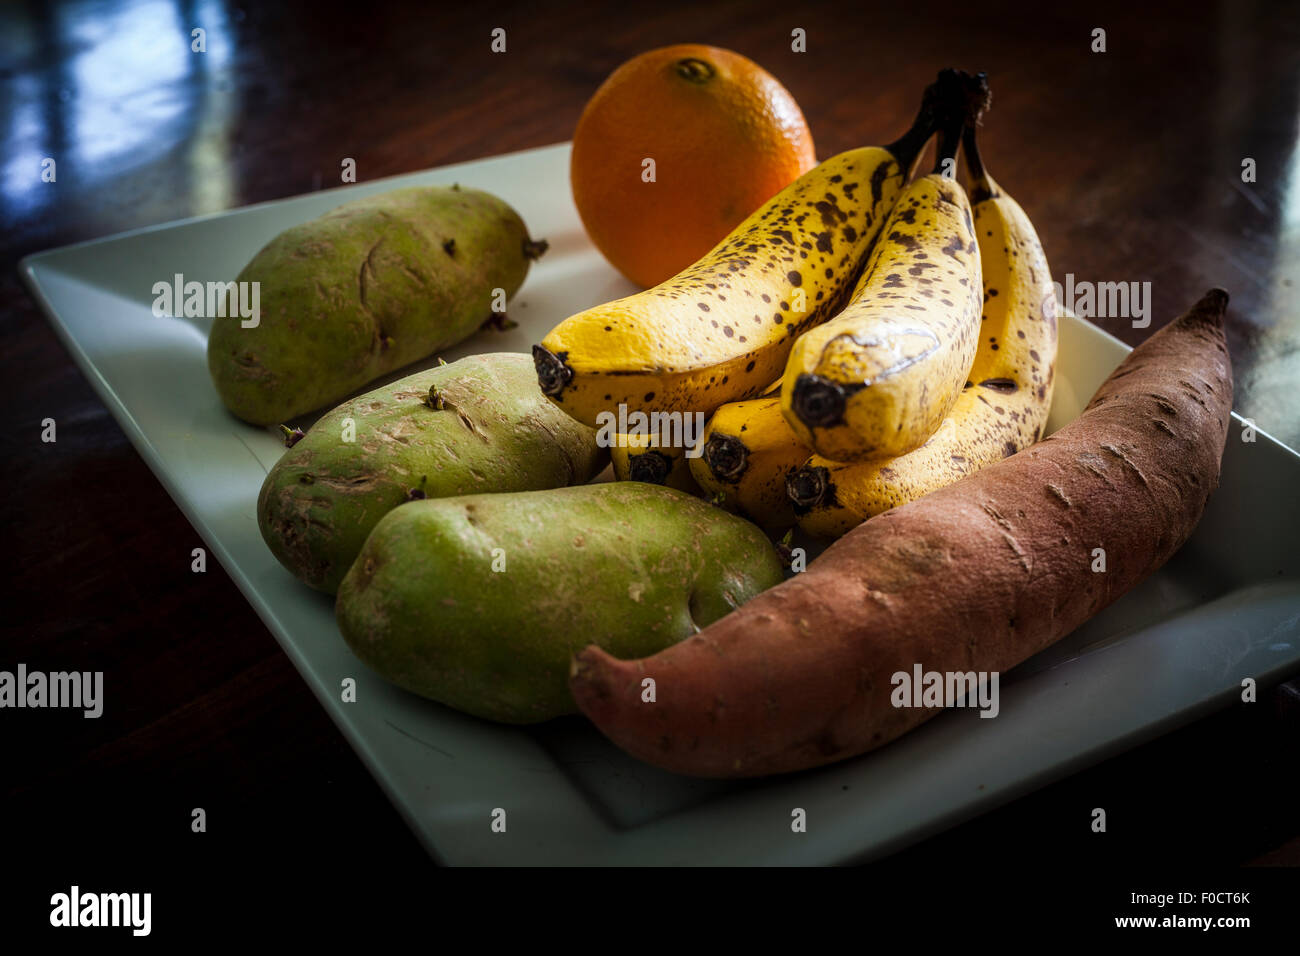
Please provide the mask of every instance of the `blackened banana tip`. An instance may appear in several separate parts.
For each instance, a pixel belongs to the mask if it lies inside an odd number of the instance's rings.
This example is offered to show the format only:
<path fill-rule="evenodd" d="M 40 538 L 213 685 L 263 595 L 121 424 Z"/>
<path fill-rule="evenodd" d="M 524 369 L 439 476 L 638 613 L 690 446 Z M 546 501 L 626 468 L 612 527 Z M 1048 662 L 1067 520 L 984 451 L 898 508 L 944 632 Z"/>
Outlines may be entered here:
<path fill-rule="evenodd" d="M 672 467 L 671 461 L 662 452 L 651 450 L 629 458 L 629 476 L 630 480 L 660 485 L 665 484 Z"/>
<path fill-rule="evenodd" d="M 704 447 L 703 455 L 705 462 L 715 477 L 725 481 L 736 481 L 742 476 L 747 466 L 748 450 L 742 441 L 734 436 L 722 434 L 713 434 Z"/>
<path fill-rule="evenodd" d="M 805 373 L 797 376 L 792 397 L 792 407 L 796 415 L 810 428 L 832 426 L 842 422 L 845 409 L 845 398 L 843 390 L 836 384 L 816 375 Z"/>
<path fill-rule="evenodd" d="M 563 352 L 557 355 L 539 344 L 532 347 L 532 353 L 540 387 L 543 393 L 552 397 L 558 397 L 574 376 L 572 370 L 566 363 L 567 353 Z"/>
<path fill-rule="evenodd" d="M 788 496 L 798 509 L 807 510 L 815 507 L 822 502 L 829 484 L 829 472 L 824 466 L 810 466 L 797 469 L 787 477 L 786 487 Z"/>

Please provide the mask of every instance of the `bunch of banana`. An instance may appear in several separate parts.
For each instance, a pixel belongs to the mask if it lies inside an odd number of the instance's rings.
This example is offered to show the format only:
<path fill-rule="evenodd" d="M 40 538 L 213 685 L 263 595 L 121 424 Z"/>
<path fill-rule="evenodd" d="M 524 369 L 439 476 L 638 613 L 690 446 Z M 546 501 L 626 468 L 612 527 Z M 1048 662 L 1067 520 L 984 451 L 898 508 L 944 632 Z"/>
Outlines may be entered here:
<path fill-rule="evenodd" d="M 720 407 L 707 430 L 703 457 L 690 465 L 699 485 L 722 496 L 724 505 L 769 528 L 793 525 L 796 516 L 786 488 L 789 477 L 808 461 L 813 441 L 836 457 L 876 456 L 914 448 L 933 432 L 960 392 L 977 342 L 979 316 L 978 255 L 966 193 L 951 177 L 963 127 L 983 110 L 984 99 L 972 97 L 963 74 L 945 70 L 938 79 L 941 139 L 935 173 L 920 178 L 905 188 L 890 216 L 843 313 L 796 340 L 783 380 L 772 395 Z M 837 422 L 810 429 L 803 421 L 820 401 L 823 413 L 833 411 Z"/>
<path fill-rule="evenodd" d="M 1057 341 L 1056 302 L 1047 261 L 1035 230 L 1020 206 L 995 183 L 981 162 L 973 123 L 963 133 L 963 146 L 981 262 L 984 305 L 980 342 L 969 376 L 949 415 L 920 448 L 898 457 L 848 464 L 816 456 L 789 478 L 788 489 L 803 530 L 822 536 L 841 535 L 867 518 L 953 482 L 1030 445 L 1041 436 L 1051 402 Z"/>
<path fill-rule="evenodd" d="M 843 306 L 866 257 L 932 132 L 940 109 L 938 83 L 928 88 L 919 114 L 909 131 L 890 146 L 853 149 L 826 160 L 775 195 L 694 265 L 656 287 L 573 315 L 555 328 L 532 350 L 542 391 L 576 419 L 594 427 L 602 413 L 614 413 L 620 404 L 646 412 L 711 412 L 726 403 L 755 396 L 782 373 L 793 342 L 801 333 L 835 315 Z"/>
<path fill-rule="evenodd" d="M 795 343 L 787 364 L 781 393 L 783 414 L 798 437 L 821 455 L 842 462 L 897 456 L 917 447 L 938 428 L 960 393 L 978 344 L 981 309 L 980 260 L 968 197 L 952 173 L 968 111 L 954 109 L 941 128 L 935 170 L 908 185 L 895 205 L 846 308 L 832 320 L 804 334 Z"/>
<path fill-rule="evenodd" d="M 786 489 L 787 477 L 808 461 L 811 451 L 790 429 L 782 416 L 778 382 L 760 398 L 723 405 L 715 412 L 704 433 L 704 448 L 701 456 L 690 460 L 690 471 L 699 486 L 714 496 L 720 496 L 720 504 L 769 529 L 789 528 L 797 520 Z"/>

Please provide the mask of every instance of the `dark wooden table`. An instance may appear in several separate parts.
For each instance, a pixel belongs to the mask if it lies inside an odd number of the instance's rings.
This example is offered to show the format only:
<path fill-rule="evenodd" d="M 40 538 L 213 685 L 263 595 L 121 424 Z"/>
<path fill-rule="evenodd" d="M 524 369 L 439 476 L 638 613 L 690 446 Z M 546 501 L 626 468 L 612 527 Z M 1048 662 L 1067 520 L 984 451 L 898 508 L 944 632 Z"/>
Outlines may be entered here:
<path fill-rule="evenodd" d="M 29 711 L 0 713 L 0 811 L 5 833 L 66 855 L 86 877 L 134 863 L 151 875 L 268 859 L 292 873 L 331 863 L 343 846 L 360 873 L 423 870 L 428 859 L 256 616 L 220 569 L 190 573 L 196 534 L 107 413 L 16 279 L 16 259 L 35 250 L 333 185 L 342 157 L 354 157 L 362 181 L 569 139 L 584 102 L 613 67 L 637 52 L 676 41 L 707 41 L 748 54 L 779 76 L 803 106 L 822 156 L 898 134 L 924 85 L 945 64 L 989 71 L 996 97 L 984 134 L 988 165 L 1035 219 L 1058 278 L 1151 282 L 1155 320 L 1147 331 L 1113 319 L 1098 324 L 1134 344 L 1215 284 L 1231 290 L 1230 338 L 1237 383 L 1236 409 L 1291 446 L 1300 448 L 1300 309 L 1293 300 L 1300 277 L 1300 7 L 1192 2 L 1160 16 L 1135 3 L 1093 3 L 1081 14 L 1038 3 L 1025 11 L 988 6 L 739 3 L 626 5 L 605 13 L 588 6 L 360 5 L 318 1 L 294 4 L 34 2 L 0 10 L 1 382 L 8 492 L 0 498 L 5 590 L 1 668 L 104 670 L 111 674 L 112 701 L 101 720 Z M 1295 684 L 1195 723 L 902 853 L 888 865 L 932 869 L 993 846 L 1017 867 L 1300 863 L 1300 814 L 1297 809 Z M 1101 843 L 1081 823 L 1092 806 L 1108 806 L 1115 838 Z M 208 840 L 190 834 L 190 808 L 207 809 Z M 206 29 L 207 54 L 190 53 L 190 28 Z M 58 420 L 58 444 L 41 444 L 40 421 Z M 39 182 L 41 157 L 57 159 L 57 182 Z M 490 53 L 489 32 L 507 29 L 507 53 Z M 807 53 L 791 52 L 793 28 L 807 30 Z M 1095 27 L 1106 30 L 1106 53 L 1091 51 Z M 1244 159 L 1255 160 L 1256 182 L 1242 182 Z"/>

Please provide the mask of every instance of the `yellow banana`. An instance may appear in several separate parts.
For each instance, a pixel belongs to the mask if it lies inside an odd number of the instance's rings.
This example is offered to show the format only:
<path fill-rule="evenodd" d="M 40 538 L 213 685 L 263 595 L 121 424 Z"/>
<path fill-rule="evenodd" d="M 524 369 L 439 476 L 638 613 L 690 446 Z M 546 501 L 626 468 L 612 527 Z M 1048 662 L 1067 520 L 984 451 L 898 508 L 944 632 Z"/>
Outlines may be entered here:
<path fill-rule="evenodd" d="M 872 516 L 951 483 L 1024 448 L 1041 438 L 1051 401 L 1057 343 L 1056 301 L 1046 258 L 1034 227 L 1019 205 L 997 185 L 982 167 L 972 129 L 966 130 L 964 146 L 983 270 L 984 306 L 981 342 L 964 390 L 938 431 L 921 447 L 898 458 L 843 465 L 816 456 L 790 478 L 789 489 L 803 530 L 822 536 L 838 536 Z"/>
<path fill-rule="evenodd" d="M 782 383 L 782 410 L 795 433 L 819 454 L 840 462 L 897 456 L 917 447 L 937 429 L 960 393 L 977 346 L 980 320 L 980 264 L 968 196 L 950 174 L 966 119 L 965 111 L 956 111 L 944 121 L 935 171 L 917 179 L 902 192 L 844 312 L 795 341 Z"/>
<path fill-rule="evenodd" d="M 630 480 L 663 485 L 699 496 L 701 490 L 693 478 L 686 454 L 687 449 L 682 446 L 661 447 L 652 436 L 634 433 L 618 435 L 617 443 L 610 448 L 612 464 L 616 479 L 624 482 Z"/>
<path fill-rule="evenodd" d="M 775 195 L 694 265 L 656 287 L 576 314 L 557 325 L 533 351 L 542 391 L 573 417 L 594 427 L 621 404 L 640 411 L 710 412 L 728 402 L 754 396 L 782 373 L 792 343 L 799 334 L 835 314 L 843 305 L 867 254 L 933 129 L 939 93 L 933 83 L 912 128 L 891 146 L 854 149 L 826 160 Z"/>
<path fill-rule="evenodd" d="M 701 456 L 690 460 L 689 466 L 696 483 L 708 493 L 723 496 L 722 504 L 768 529 L 791 527 L 795 522 L 795 514 L 786 490 L 787 477 L 808 460 L 811 450 L 794 435 L 780 412 L 779 381 L 767 394 L 758 398 L 724 405 L 715 412 L 704 433 L 704 448 Z"/>

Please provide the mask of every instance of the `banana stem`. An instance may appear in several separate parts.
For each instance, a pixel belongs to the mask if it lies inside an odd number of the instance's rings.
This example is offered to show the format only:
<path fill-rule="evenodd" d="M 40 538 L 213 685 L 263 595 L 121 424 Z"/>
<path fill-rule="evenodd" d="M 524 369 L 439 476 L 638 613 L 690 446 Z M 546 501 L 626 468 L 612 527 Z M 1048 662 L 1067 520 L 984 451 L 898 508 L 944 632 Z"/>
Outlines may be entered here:
<path fill-rule="evenodd" d="M 968 193 L 973 204 L 997 197 L 1000 192 L 995 182 L 984 167 L 977 143 L 976 130 L 973 125 L 966 128 L 962 136 L 962 151 L 967 164 L 969 183 Z"/>
<path fill-rule="evenodd" d="M 963 131 L 962 142 L 963 152 L 972 180 L 977 180 L 985 177 L 986 173 L 977 144 L 975 127 L 968 127 Z"/>
<path fill-rule="evenodd" d="M 932 171 L 935 174 L 951 174 L 955 172 L 955 157 L 962 139 L 961 132 L 965 122 L 963 117 L 955 117 L 939 129 L 935 165 Z"/>
<path fill-rule="evenodd" d="M 976 203 L 998 197 L 1000 192 L 995 182 L 985 168 L 977 143 L 977 129 L 982 115 L 992 101 L 986 74 L 982 72 L 973 75 L 965 73 L 962 78 L 967 98 L 966 109 L 968 120 L 962 132 L 962 149 L 967 168 L 968 191 L 972 202 Z"/>
<path fill-rule="evenodd" d="M 896 158 L 901 168 L 905 170 L 909 176 L 926 145 L 934 133 L 939 116 L 945 112 L 943 105 L 943 90 L 940 83 L 931 83 L 925 90 L 921 106 L 910 128 L 898 139 L 884 148 Z"/>
<path fill-rule="evenodd" d="M 973 132 L 991 101 L 991 96 L 986 74 L 982 72 L 974 74 L 960 70 L 946 69 L 941 71 L 936 84 L 942 91 L 944 111 L 939 121 L 939 144 L 934 172 L 940 174 L 951 171 L 949 160 L 953 160 L 965 137 Z"/>

